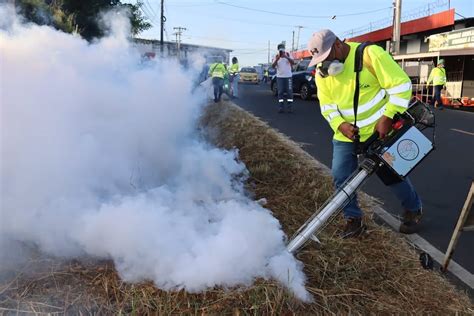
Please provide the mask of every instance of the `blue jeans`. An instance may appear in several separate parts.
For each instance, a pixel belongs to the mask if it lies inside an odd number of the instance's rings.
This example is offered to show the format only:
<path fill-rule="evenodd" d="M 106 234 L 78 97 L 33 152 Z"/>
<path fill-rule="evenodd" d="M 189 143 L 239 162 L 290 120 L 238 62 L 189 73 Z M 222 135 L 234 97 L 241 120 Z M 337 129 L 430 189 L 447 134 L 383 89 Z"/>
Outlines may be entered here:
<path fill-rule="evenodd" d="M 357 169 L 358 165 L 357 157 L 354 154 L 354 143 L 350 142 L 344 142 L 333 140 L 333 149 L 332 172 L 336 188 L 339 188 L 353 172 Z M 407 177 L 404 181 L 388 186 L 400 201 L 403 208 L 409 211 L 417 212 L 421 208 L 422 203 L 411 182 Z M 362 217 L 362 212 L 358 205 L 357 198 L 355 195 L 354 197 L 345 207 L 343 211 L 346 218 L 358 218 Z"/>
<path fill-rule="evenodd" d="M 236 74 L 233 79 L 232 83 L 232 87 L 233 95 L 234 97 L 238 97 L 238 84 L 240 77 L 240 75 L 238 74 Z"/>
<path fill-rule="evenodd" d="M 433 107 L 435 105 L 435 101 L 437 101 L 439 107 L 441 108 L 443 107 L 443 103 L 441 97 L 441 90 L 443 89 L 443 85 L 435 85 L 434 88 L 434 98 L 432 102 Z"/>
<path fill-rule="evenodd" d="M 292 79 L 291 77 L 287 78 L 281 78 L 277 77 L 277 85 L 279 106 L 283 108 L 284 100 L 284 95 L 286 92 L 287 101 L 288 105 L 291 105 L 293 101 L 293 92 Z"/>
<path fill-rule="evenodd" d="M 212 79 L 212 82 L 214 90 L 214 100 L 220 100 L 223 92 L 224 78 L 214 77 Z"/>

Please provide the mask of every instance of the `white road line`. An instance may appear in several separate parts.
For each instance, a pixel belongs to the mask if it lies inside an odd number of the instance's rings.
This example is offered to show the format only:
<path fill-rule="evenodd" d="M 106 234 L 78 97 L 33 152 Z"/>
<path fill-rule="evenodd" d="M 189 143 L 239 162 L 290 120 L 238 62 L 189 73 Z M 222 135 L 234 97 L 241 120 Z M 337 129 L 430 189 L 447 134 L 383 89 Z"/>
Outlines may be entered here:
<path fill-rule="evenodd" d="M 469 135 L 474 136 L 474 133 L 462 130 L 456 129 L 452 129 L 450 130 L 465 134 Z"/>
<path fill-rule="evenodd" d="M 417 234 L 412 234 L 410 235 L 405 235 L 405 238 L 422 250 L 426 252 L 432 256 L 441 266 L 445 255 L 439 250 L 432 245 L 427 241 Z M 448 268 L 448 272 L 450 272 L 456 276 L 460 280 L 467 285 L 472 289 L 474 289 L 474 275 L 465 269 L 455 261 L 451 260 Z M 390 226 L 397 231 L 401 222 L 381 207 L 379 206 L 374 206 L 374 212 L 381 218 Z"/>

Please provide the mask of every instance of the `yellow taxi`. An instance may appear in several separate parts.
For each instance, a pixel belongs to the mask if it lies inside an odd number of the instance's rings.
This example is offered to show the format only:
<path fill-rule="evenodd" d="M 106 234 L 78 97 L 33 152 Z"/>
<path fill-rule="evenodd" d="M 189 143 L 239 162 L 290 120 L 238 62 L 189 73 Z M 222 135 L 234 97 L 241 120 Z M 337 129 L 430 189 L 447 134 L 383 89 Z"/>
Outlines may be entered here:
<path fill-rule="evenodd" d="M 249 67 L 245 67 L 240 69 L 240 78 L 239 83 L 244 83 L 248 82 L 258 84 L 258 77 L 257 70 L 253 68 Z"/>

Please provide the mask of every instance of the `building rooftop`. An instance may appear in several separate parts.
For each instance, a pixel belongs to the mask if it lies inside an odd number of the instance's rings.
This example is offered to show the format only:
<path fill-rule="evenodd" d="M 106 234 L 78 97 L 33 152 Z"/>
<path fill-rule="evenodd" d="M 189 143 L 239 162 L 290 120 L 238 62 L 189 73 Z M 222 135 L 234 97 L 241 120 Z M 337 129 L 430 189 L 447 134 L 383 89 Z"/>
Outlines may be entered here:
<path fill-rule="evenodd" d="M 234 50 L 230 49 L 217 47 L 200 45 L 184 43 L 179 44 L 183 47 L 199 48 L 223 50 L 224 51 L 231 52 Z M 138 43 L 151 44 L 159 45 L 160 44 L 160 40 L 152 39 L 134 38 L 133 40 Z M 176 42 L 168 41 L 163 41 L 164 45 L 176 45 Z"/>

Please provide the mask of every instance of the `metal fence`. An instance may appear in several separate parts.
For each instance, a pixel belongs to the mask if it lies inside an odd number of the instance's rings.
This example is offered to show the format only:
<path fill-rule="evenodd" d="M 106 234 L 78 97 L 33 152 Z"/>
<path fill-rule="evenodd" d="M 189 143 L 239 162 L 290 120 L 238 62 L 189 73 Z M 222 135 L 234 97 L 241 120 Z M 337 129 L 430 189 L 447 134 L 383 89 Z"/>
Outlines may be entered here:
<path fill-rule="evenodd" d="M 404 22 L 428 16 L 443 10 L 449 9 L 450 5 L 450 0 L 436 0 L 429 3 L 411 10 L 402 13 L 401 22 Z M 341 38 L 350 38 L 377 30 L 385 28 L 393 25 L 393 17 L 388 17 L 383 19 L 371 22 L 363 26 L 345 31 L 341 34 Z M 401 10 L 403 11 L 403 5 Z"/>

